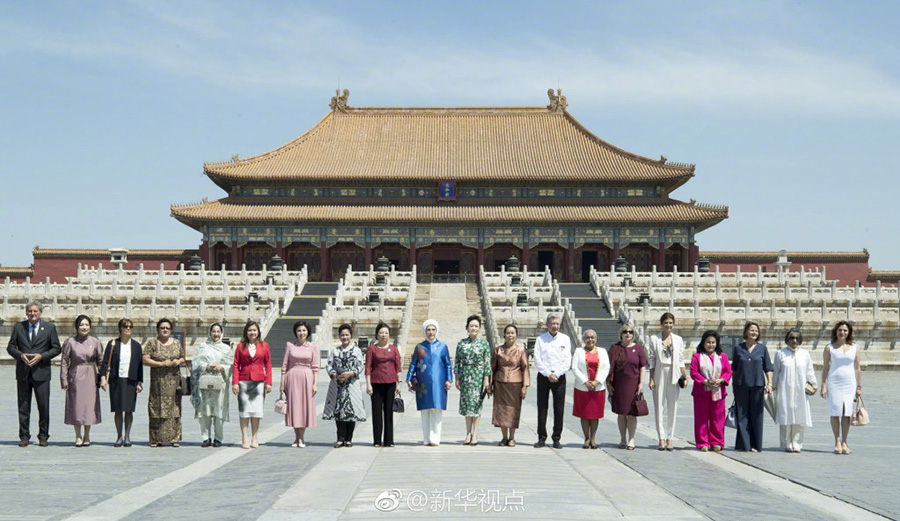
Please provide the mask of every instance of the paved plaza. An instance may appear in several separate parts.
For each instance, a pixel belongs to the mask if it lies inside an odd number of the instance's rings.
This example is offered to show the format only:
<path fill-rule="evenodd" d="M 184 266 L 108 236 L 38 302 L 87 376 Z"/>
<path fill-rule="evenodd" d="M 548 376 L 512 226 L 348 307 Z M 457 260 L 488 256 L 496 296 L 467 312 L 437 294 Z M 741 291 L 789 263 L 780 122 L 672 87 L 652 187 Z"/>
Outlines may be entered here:
<path fill-rule="evenodd" d="M 235 399 L 232 403 L 232 422 L 226 425 L 226 448 L 203 449 L 192 408 L 187 400 L 183 412 L 185 441 L 181 448 L 150 448 L 147 444 L 146 394 L 141 394 L 132 437 L 140 443 L 129 449 L 112 447 L 116 432 L 103 394 L 104 423 L 94 428 L 91 447 L 75 449 L 72 427 L 63 424 L 64 395 L 54 379 L 50 448 L 17 447 L 14 371 L 0 366 L 2 434 L 0 438 L 0 519 L 21 520 L 70 519 L 95 520 L 130 519 L 189 519 L 244 520 L 436 518 L 497 519 L 750 519 L 900 519 L 899 469 L 893 457 L 900 446 L 900 407 L 890 398 L 897 373 L 863 373 L 872 425 L 851 430 L 849 457 L 834 455 L 823 399 L 813 398 L 814 427 L 808 430 L 803 455 L 785 454 L 778 449 L 777 426 L 766 424 L 764 453 L 754 454 L 727 451 L 719 455 L 690 449 L 692 436 L 691 399 L 687 392 L 681 394 L 677 432 L 680 451 L 658 452 L 650 417 L 641 418 L 635 451 L 619 450 L 614 415 L 600 422 L 601 450 L 582 450 L 579 419 L 572 417 L 570 384 L 563 450 L 534 449 L 536 408 L 534 390 L 527 397 L 516 448 L 497 447 L 500 431 L 490 426 L 490 401 L 486 401 L 478 447 L 463 446 L 464 421 L 457 413 L 457 391 L 450 391 L 450 409 L 445 412 L 441 447 L 421 447 L 421 429 L 412 394 L 404 391 L 409 413 L 395 416 L 397 447 L 380 449 L 371 447 L 371 423 L 358 424 L 352 449 L 333 449 L 335 424 L 323 421 L 307 433 L 307 449 L 291 449 L 292 434 L 268 403 L 257 450 L 241 450 Z M 328 381 L 320 379 L 318 395 L 320 413 Z M 33 433 L 37 430 L 36 410 L 32 416 Z M 735 432 L 727 431 L 730 444 Z"/>

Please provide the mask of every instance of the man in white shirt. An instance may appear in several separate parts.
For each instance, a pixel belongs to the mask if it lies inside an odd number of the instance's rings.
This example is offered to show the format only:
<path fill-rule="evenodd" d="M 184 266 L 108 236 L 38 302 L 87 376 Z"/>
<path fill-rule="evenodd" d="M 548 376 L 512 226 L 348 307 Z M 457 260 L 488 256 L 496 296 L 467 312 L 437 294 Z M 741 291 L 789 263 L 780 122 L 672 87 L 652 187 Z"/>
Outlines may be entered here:
<path fill-rule="evenodd" d="M 559 332 L 561 319 L 558 315 L 550 313 L 546 320 L 547 331 L 536 339 L 533 358 L 535 368 L 538 372 L 537 381 L 538 439 L 534 446 L 538 448 L 546 446 L 547 431 L 546 424 L 549 403 L 549 394 L 553 393 L 553 407 L 554 417 L 552 437 L 553 448 L 558 449 L 562 448 L 560 441 L 563 426 L 566 388 L 566 372 L 571 368 L 572 356 L 571 340 L 567 335 Z"/>

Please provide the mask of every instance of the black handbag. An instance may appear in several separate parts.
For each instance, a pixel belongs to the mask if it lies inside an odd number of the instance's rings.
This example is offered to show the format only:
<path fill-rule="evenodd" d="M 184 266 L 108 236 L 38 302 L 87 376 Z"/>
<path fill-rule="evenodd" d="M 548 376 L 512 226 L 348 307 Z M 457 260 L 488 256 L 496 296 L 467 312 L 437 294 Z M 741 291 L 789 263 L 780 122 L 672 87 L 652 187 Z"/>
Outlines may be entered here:
<path fill-rule="evenodd" d="M 683 375 L 679 377 L 678 381 L 678 385 L 681 389 L 685 389 L 687 386 L 687 378 Z"/>
<path fill-rule="evenodd" d="M 398 413 L 405 413 L 405 404 L 403 398 L 398 395 L 394 397 L 392 408 L 393 412 Z"/>
<path fill-rule="evenodd" d="M 191 379 L 190 375 L 184 376 L 179 367 L 179 373 L 178 380 L 176 386 L 176 391 L 178 395 L 185 396 L 190 396 L 192 393 Z"/>

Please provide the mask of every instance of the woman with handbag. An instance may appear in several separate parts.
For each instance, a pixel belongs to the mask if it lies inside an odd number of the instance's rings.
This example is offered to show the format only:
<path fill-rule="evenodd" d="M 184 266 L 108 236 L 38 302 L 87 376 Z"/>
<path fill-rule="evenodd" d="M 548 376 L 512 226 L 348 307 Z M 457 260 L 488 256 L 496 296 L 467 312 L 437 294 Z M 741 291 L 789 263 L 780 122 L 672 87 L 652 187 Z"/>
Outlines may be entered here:
<path fill-rule="evenodd" d="M 238 398 L 239 419 L 242 438 L 242 449 L 254 449 L 258 447 L 258 433 L 260 420 L 263 416 L 265 397 L 272 389 L 272 371 L 271 356 L 268 344 L 260 339 L 260 328 L 257 322 L 251 320 L 243 327 L 242 340 L 235 349 L 232 370 L 232 391 Z M 248 426 L 250 430 L 250 437 L 248 440 Z"/>
<path fill-rule="evenodd" d="M 475 446 L 478 442 L 478 429 L 480 421 L 484 396 L 490 392 L 490 367 L 491 349 L 486 339 L 478 337 L 482 325 L 481 318 L 477 315 L 472 315 L 467 318 L 466 325 L 467 337 L 459 341 L 457 345 L 454 360 L 454 371 L 457 377 L 455 382 L 456 388 L 460 391 L 459 408 L 459 414 L 465 417 L 466 429 L 465 445 Z"/>
<path fill-rule="evenodd" d="M 202 447 L 220 447 L 223 441 L 224 423 L 230 421 L 228 384 L 232 379 L 231 371 L 234 359 L 234 348 L 222 341 L 223 331 L 221 324 L 215 323 L 210 326 L 208 340 L 200 345 L 191 363 L 192 381 L 192 402 L 195 412 L 195 417 L 199 422 L 201 431 Z"/>
<path fill-rule="evenodd" d="M 808 351 L 799 347 L 803 340 L 801 332 L 796 328 L 791 328 L 786 334 L 785 339 L 786 347 L 777 352 L 774 358 L 773 378 L 776 408 L 776 422 L 779 426 L 781 447 L 787 452 L 800 453 L 802 448 L 804 428 L 812 426 L 808 396 L 815 393 L 817 382 L 812 361 Z"/>
<path fill-rule="evenodd" d="M 620 329 L 620 341 L 612 345 L 609 351 L 610 371 L 607 381 L 607 388 L 612 411 L 618 415 L 617 421 L 621 440 L 619 445 L 620 449 L 634 450 L 635 446 L 634 439 L 637 422 L 637 416 L 643 412 L 634 407 L 638 401 L 643 401 L 642 392 L 645 383 L 647 362 L 644 350 L 641 345 L 634 342 L 635 334 L 634 328 L 629 324 L 624 324 Z"/>
<path fill-rule="evenodd" d="M 186 362 L 184 350 L 179 341 L 172 337 L 173 324 L 171 320 L 163 318 L 156 323 L 157 337 L 149 340 L 143 347 L 143 364 L 150 367 L 150 382 L 148 402 L 149 428 L 149 440 L 152 447 L 160 447 L 170 443 L 173 447 L 179 447 L 182 435 L 181 412 L 181 393 L 179 388 L 180 374 L 179 367 Z"/>
<path fill-rule="evenodd" d="M 530 376 L 528 355 L 524 347 L 517 343 L 517 326 L 510 324 L 504 328 L 505 343 L 494 350 L 491 363 L 493 405 L 492 424 L 501 429 L 502 438 L 498 445 L 516 447 L 515 434 L 519 426 L 522 405 L 527 393 L 527 389 L 530 384 Z"/>
<path fill-rule="evenodd" d="M 593 329 L 589 329 L 583 332 L 583 339 L 584 347 L 576 348 L 572 361 L 572 371 L 575 377 L 573 415 L 580 418 L 584 437 L 583 449 L 597 449 L 595 438 L 600 419 L 604 417 L 605 391 L 605 382 L 609 373 L 609 358 L 606 350 L 596 345 L 597 335 Z"/>
<path fill-rule="evenodd" d="M 65 414 L 65 423 L 74 427 L 75 435 L 75 447 L 90 447 L 90 427 L 101 422 L 98 380 L 98 368 L 102 363 L 103 346 L 100 340 L 90 335 L 92 324 L 90 318 L 85 315 L 79 315 L 74 322 L 76 335 L 67 339 L 62 346 L 60 377 L 62 389 L 66 391 Z"/>
<path fill-rule="evenodd" d="M 831 425 L 835 439 L 834 454 L 851 454 L 847 443 L 852 416 L 854 409 L 854 400 L 861 400 L 861 384 L 860 353 L 854 341 L 852 324 L 842 319 L 836 323 L 831 332 L 831 342 L 823 353 L 821 396 L 827 400 Z"/>
<path fill-rule="evenodd" d="M 688 378 L 684 365 L 684 352 L 685 346 L 682 337 L 673 333 L 675 316 L 667 312 L 660 317 L 661 333 L 650 337 L 647 353 L 649 371 L 650 375 L 649 386 L 653 399 L 655 420 L 658 437 L 658 450 L 674 451 L 673 442 L 678 399 L 681 389 L 686 387 Z"/>
<path fill-rule="evenodd" d="M 453 375 L 448 346 L 437 338 L 439 326 L 435 320 L 429 319 L 423 323 L 423 333 L 426 339 L 415 346 L 406 378 L 409 390 L 415 392 L 417 408 L 421 416 L 423 435 L 423 445 L 436 447 L 440 445 L 442 414 L 447 406 L 447 393 L 452 386 Z"/>
<path fill-rule="evenodd" d="M 130 432 L 133 422 L 133 414 L 136 409 L 137 394 L 142 391 L 143 377 L 142 348 L 141 344 L 131 338 L 133 323 L 130 319 L 124 318 L 118 322 L 119 337 L 108 342 L 103 357 L 103 361 L 100 370 L 101 375 L 100 385 L 102 389 L 106 390 L 108 384 L 111 411 L 114 415 L 114 420 L 117 432 L 117 439 L 113 447 L 131 447 Z"/>
<path fill-rule="evenodd" d="M 737 430 L 735 450 L 757 453 L 762 450 L 763 423 L 765 408 L 764 404 L 765 396 L 772 392 L 772 374 L 773 368 L 767 346 L 759 342 L 760 334 L 759 325 L 754 322 L 747 322 L 743 330 L 743 341 L 734 348 L 732 363 L 734 391 L 735 417 Z"/>
<path fill-rule="evenodd" d="M 366 392 L 371 397 L 373 432 L 373 442 L 375 447 L 394 447 L 393 432 L 393 401 L 401 396 L 398 384 L 401 378 L 402 369 L 399 349 L 390 342 L 391 328 L 386 324 L 380 321 L 375 330 L 376 342 L 368 347 L 365 357 Z"/>
<path fill-rule="evenodd" d="M 341 344 L 333 349 L 329 355 L 326 367 L 326 371 L 331 379 L 324 408 L 323 419 L 336 421 L 337 440 L 333 448 L 352 447 L 352 440 L 356 422 L 363 422 L 367 419 L 363 402 L 362 381 L 360 377 L 364 369 L 364 360 L 361 350 L 352 340 L 352 327 L 348 324 L 342 324 L 339 328 L 339 337 Z"/>
<path fill-rule="evenodd" d="M 306 429 L 317 426 L 315 398 L 317 390 L 317 375 L 319 370 L 318 359 L 319 361 L 318 347 L 308 340 L 311 333 L 310 327 L 307 322 L 301 320 L 294 323 L 293 329 L 297 342 L 287 342 L 281 370 L 280 392 L 285 395 L 286 404 L 285 425 L 294 428 L 295 439 L 291 446 L 295 448 L 306 448 L 304 438 Z"/>
<path fill-rule="evenodd" d="M 694 427 L 696 448 L 704 452 L 719 452 L 725 447 L 724 430 L 726 418 L 725 399 L 727 395 L 726 388 L 731 379 L 732 371 L 728 358 L 721 350 L 719 334 L 713 330 L 708 330 L 703 335 L 692 358 L 690 365 L 691 378 L 694 382 L 692 392 L 694 411 Z"/>

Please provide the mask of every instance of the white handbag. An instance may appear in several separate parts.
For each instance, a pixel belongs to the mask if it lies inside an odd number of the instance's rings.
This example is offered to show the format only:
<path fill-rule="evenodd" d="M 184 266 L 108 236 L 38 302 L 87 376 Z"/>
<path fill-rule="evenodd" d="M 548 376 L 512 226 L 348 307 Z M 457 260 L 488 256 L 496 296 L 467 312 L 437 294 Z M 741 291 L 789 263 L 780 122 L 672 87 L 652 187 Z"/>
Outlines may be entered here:
<path fill-rule="evenodd" d="M 198 386 L 200 390 L 219 391 L 224 390 L 225 385 L 223 375 L 206 373 L 201 375 L 198 381 Z"/>

